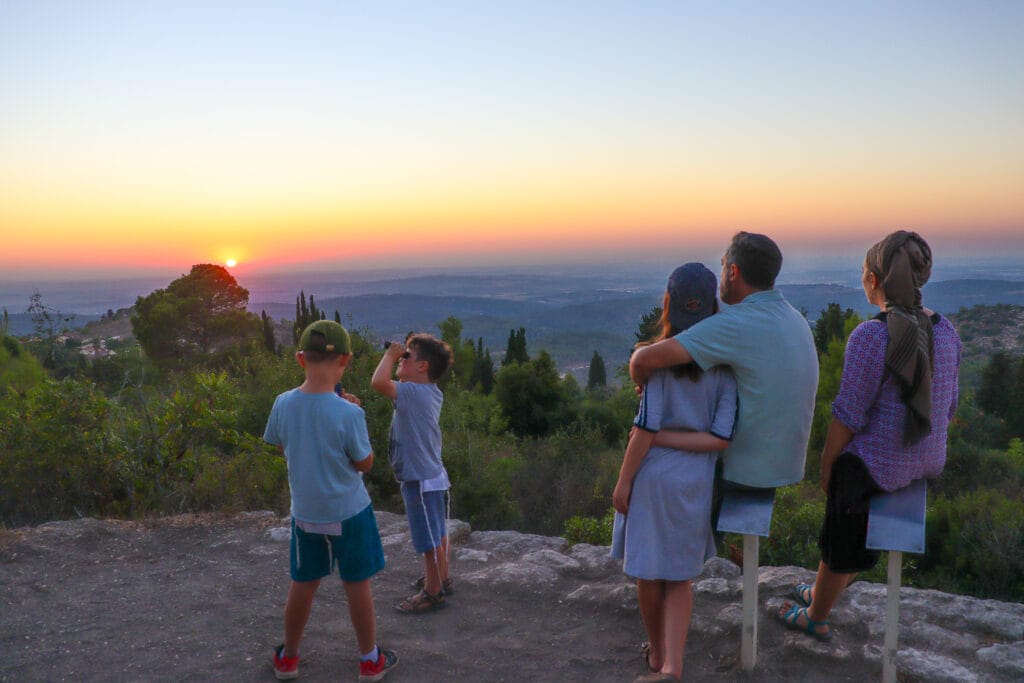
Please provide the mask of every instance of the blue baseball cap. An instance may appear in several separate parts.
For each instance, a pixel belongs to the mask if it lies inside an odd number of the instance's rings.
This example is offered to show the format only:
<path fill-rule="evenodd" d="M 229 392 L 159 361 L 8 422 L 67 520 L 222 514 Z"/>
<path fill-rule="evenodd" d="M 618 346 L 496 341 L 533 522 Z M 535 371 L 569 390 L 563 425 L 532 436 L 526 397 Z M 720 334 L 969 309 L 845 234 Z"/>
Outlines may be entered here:
<path fill-rule="evenodd" d="M 700 263 L 687 263 L 675 269 L 669 277 L 667 290 L 669 295 L 669 304 L 668 319 L 673 327 L 684 330 L 714 313 L 717 290 L 717 281 L 713 272 Z"/>

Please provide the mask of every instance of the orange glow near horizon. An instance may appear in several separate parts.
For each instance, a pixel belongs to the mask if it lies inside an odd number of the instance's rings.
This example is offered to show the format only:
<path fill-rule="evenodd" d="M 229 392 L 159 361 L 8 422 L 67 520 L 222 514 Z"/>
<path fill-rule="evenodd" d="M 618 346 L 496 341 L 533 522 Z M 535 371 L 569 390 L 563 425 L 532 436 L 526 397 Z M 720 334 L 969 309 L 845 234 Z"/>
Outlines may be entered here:
<path fill-rule="evenodd" d="M 867 243 L 895 227 L 912 227 L 931 239 L 963 240 L 1002 251 L 1024 249 L 1024 206 L 1013 173 L 959 177 L 938 170 L 928 175 L 897 167 L 884 174 L 864 168 L 755 168 L 751 161 L 728 169 L 720 164 L 705 176 L 663 160 L 641 172 L 597 170 L 566 164 L 541 170 L 515 167 L 477 176 L 464 170 L 419 180 L 383 178 L 344 190 L 326 181 L 305 186 L 283 175 L 276 185 L 268 175 L 240 176 L 210 186 L 198 181 L 160 182 L 157 177 L 68 176 L 68 172 L 0 173 L 0 184 L 8 198 L 0 206 L 0 223 L 5 235 L 0 271 L 27 272 L 54 267 L 72 269 L 181 268 L 194 263 L 235 261 L 248 270 L 312 264 L 462 263 L 513 255 L 519 260 L 553 261 L 562 256 L 578 260 L 590 254 L 647 253 L 659 250 L 718 250 L 737 229 L 758 230 L 792 245 Z"/>
<path fill-rule="evenodd" d="M 766 232 L 781 242 L 826 245 L 868 241 L 896 227 L 912 227 L 931 239 L 959 240 L 968 235 L 975 244 L 1004 242 L 1022 248 L 1023 217 L 989 203 L 984 214 L 970 207 L 944 205 L 937 215 L 924 215 L 909 201 L 898 196 L 876 197 L 872 204 L 859 197 L 840 197 L 809 193 L 810 200 L 782 194 L 757 196 L 708 191 L 702 195 L 672 200 L 635 194 L 627 201 L 608 195 L 549 197 L 530 203 L 513 198 L 445 205 L 444 201 L 373 212 L 368 207 L 347 211 L 295 211 L 291 220 L 283 210 L 280 215 L 201 216 L 164 214 L 154 211 L 113 213 L 79 211 L 70 229 L 71 217 L 35 215 L 0 209 L 2 223 L 19 227 L 5 231 L 5 247 L 0 257 L 0 270 L 67 268 L 121 269 L 143 265 L 157 269 L 204 262 L 244 264 L 245 268 L 264 268 L 320 262 L 350 263 L 428 260 L 457 263 L 485 254 L 517 253 L 521 258 L 551 261 L 560 253 L 577 258 L 593 253 L 642 252 L 666 249 L 718 249 L 739 228 Z"/>

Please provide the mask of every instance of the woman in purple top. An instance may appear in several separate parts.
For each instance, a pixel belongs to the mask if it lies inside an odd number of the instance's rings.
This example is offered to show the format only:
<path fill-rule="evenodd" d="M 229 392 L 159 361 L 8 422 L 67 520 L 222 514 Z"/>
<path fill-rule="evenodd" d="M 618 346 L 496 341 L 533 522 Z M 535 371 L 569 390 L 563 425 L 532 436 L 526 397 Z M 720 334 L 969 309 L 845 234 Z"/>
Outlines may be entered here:
<path fill-rule="evenodd" d="M 819 541 L 822 556 L 814 585 L 798 584 L 792 592 L 799 605 L 784 604 L 778 615 L 784 624 L 821 640 L 832 638 L 827 618 L 840 594 L 858 573 L 874 567 L 880 554 L 865 547 L 869 497 L 880 492 L 896 490 L 921 477 L 936 477 L 945 465 L 947 428 L 957 406 L 957 382 L 961 343 L 950 321 L 921 306 L 921 288 L 931 275 L 931 249 L 916 232 L 896 231 L 869 249 L 863 267 L 862 283 L 868 301 L 880 307 L 880 315 L 857 326 L 848 339 L 840 391 L 832 405 L 832 416 L 821 458 L 822 486 L 827 495 L 826 515 Z"/>

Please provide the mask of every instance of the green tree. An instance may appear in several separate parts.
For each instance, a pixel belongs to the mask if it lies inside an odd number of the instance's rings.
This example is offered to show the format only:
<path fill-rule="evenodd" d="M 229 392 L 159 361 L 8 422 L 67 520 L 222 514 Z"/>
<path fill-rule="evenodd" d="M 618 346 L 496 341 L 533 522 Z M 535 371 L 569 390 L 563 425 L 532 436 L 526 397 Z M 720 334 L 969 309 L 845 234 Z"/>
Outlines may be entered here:
<path fill-rule="evenodd" d="M 655 306 L 649 312 L 642 314 L 638 326 L 638 330 L 634 333 L 637 342 L 648 342 L 653 340 L 660 332 L 660 325 L 659 325 L 663 310 L 661 306 Z"/>
<path fill-rule="evenodd" d="M 265 349 L 271 353 L 277 353 L 277 344 L 274 332 L 274 326 L 272 318 L 268 316 L 265 310 L 261 310 L 262 334 L 262 341 Z"/>
<path fill-rule="evenodd" d="M 471 376 L 469 386 L 478 390 L 485 395 L 489 395 L 493 389 L 495 373 L 494 362 L 489 349 L 484 349 L 482 337 L 478 337 L 474 358 L 473 372 Z"/>
<path fill-rule="evenodd" d="M 454 316 L 450 316 L 437 325 L 441 333 L 441 339 L 451 347 L 453 356 L 453 363 L 448 372 L 441 379 L 439 385 L 443 388 L 449 384 L 464 388 L 470 386 L 475 364 L 475 357 L 476 353 L 473 342 L 469 339 L 462 340 L 463 323 Z"/>
<path fill-rule="evenodd" d="M 818 455 L 823 447 L 828 425 L 831 419 L 831 403 L 839 392 L 845 357 L 846 341 L 849 335 L 860 322 L 859 316 L 854 315 L 846 319 L 841 335 L 831 339 L 825 352 L 819 356 L 819 379 L 815 402 L 815 408 L 808 448 L 809 456 L 806 461 L 805 477 L 816 480 L 820 473 L 820 459 Z"/>
<path fill-rule="evenodd" d="M 571 416 L 566 414 L 565 407 L 569 400 L 551 356 L 543 349 L 535 360 L 508 364 L 500 370 L 496 378 L 495 394 L 510 428 L 517 436 L 542 436 L 567 423 Z"/>
<path fill-rule="evenodd" d="M 1008 396 L 1006 421 L 1008 433 L 1011 438 L 1015 437 L 1020 438 L 1024 437 L 1024 355 L 1017 361 L 1014 376 L 1014 381 Z"/>
<path fill-rule="evenodd" d="M 506 352 L 502 364 L 503 367 L 513 364 L 520 363 L 525 363 L 530 360 L 527 350 L 526 335 L 526 331 L 524 327 L 520 327 L 518 330 L 512 329 L 506 347 Z"/>
<path fill-rule="evenodd" d="M 607 387 L 606 367 L 602 356 L 595 350 L 589 365 L 587 390 L 593 390 Z"/>
<path fill-rule="evenodd" d="M 988 363 L 983 370 L 980 384 L 976 396 L 978 406 L 987 413 L 1004 419 L 1008 417 L 1011 398 L 1014 392 L 1016 382 L 1015 361 L 1007 352 L 999 351 L 991 356 Z"/>
<path fill-rule="evenodd" d="M 311 323 L 319 320 L 326 319 L 326 314 L 317 307 L 312 293 L 307 300 L 304 290 L 300 290 L 300 294 L 296 299 L 296 311 L 293 329 L 293 343 L 297 344 L 302 331 Z M 335 315 L 335 321 L 340 323 L 340 314 L 336 310 Z"/>
<path fill-rule="evenodd" d="M 248 293 L 224 267 L 211 264 L 194 265 L 190 273 L 175 280 L 166 288 L 137 299 L 131 321 L 134 333 L 146 355 L 156 363 L 166 366 L 179 366 L 201 361 L 209 361 L 212 354 L 226 354 L 252 345 L 260 336 L 260 319 L 247 311 Z"/>
<path fill-rule="evenodd" d="M 827 353 L 829 344 L 834 339 L 845 339 L 846 322 L 857 315 L 850 307 L 843 311 L 838 303 L 829 303 L 826 308 L 821 311 L 813 327 L 813 337 L 819 354 Z"/>

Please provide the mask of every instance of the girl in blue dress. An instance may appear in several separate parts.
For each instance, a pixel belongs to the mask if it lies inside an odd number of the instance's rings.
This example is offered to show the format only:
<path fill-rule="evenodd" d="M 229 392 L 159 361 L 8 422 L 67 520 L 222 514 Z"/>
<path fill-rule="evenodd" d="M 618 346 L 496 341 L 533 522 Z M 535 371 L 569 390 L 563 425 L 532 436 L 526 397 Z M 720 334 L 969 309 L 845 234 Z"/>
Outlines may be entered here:
<path fill-rule="evenodd" d="M 716 554 L 711 523 L 714 472 L 718 454 L 730 441 L 736 416 L 737 400 L 735 379 L 728 367 L 701 368 L 694 363 L 656 371 L 645 386 L 613 496 L 613 505 L 616 510 L 612 555 L 624 559 L 624 572 L 637 579 L 639 608 L 649 641 L 645 651 L 650 672 L 634 682 L 681 680 L 685 645 L 692 609 L 692 579 L 700 574 L 705 561 Z M 670 276 L 664 301 L 660 335 L 654 341 L 670 338 L 718 311 L 716 277 L 700 263 L 688 263 L 676 269 Z"/>

